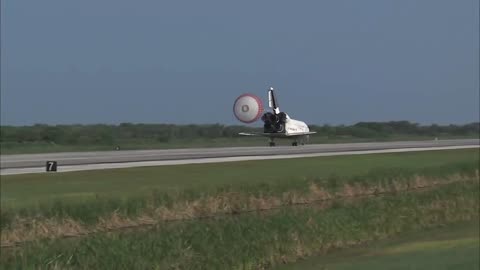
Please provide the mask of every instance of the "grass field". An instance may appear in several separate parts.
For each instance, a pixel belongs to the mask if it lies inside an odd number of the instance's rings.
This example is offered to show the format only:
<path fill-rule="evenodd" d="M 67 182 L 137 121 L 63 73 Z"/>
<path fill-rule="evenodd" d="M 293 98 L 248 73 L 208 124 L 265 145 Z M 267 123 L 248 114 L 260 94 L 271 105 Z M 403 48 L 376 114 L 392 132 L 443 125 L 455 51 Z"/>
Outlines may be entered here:
<path fill-rule="evenodd" d="M 455 183 L 424 192 L 400 193 L 395 196 L 366 199 L 355 203 L 341 202 L 327 209 L 312 207 L 282 210 L 268 214 L 257 214 L 236 216 L 206 220 L 188 221 L 171 224 L 160 224 L 152 229 L 93 235 L 82 238 L 66 240 L 57 239 L 31 242 L 21 247 L 2 251 L 0 266 L 4 269 L 28 269 L 32 268 L 53 269 L 75 268 L 86 269 L 266 269 L 316 254 L 330 253 L 336 250 L 396 236 L 400 233 L 420 231 L 444 225 L 460 223 L 478 219 L 479 183 Z M 414 250 L 416 246 L 402 246 L 385 250 L 395 254 L 407 249 Z M 471 240 L 466 239 L 463 243 L 470 244 Z M 432 246 L 445 245 L 440 243 L 425 246 Z M 470 263 L 461 259 L 462 263 Z"/>
<path fill-rule="evenodd" d="M 30 142 L 16 143 L 6 142 L 0 143 L 0 146 L 2 155 L 13 154 L 39 153 L 60 152 L 103 151 L 109 151 L 114 150 L 117 145 L 123 150 L 158 149 L 192 148 L 203 147 L 228 147 L 251 146 L 264 146 L 268 144 L 268 140 L 262 137 L 233 137 L 231 138 L 215 138 L 209 139 L 205 138 L 193 139 L 174 140 L 167 142 L 159 142 L 155 139 L 149 140 L 145 139 L 135 140 L 120 141 L 112 145 L 91 144 L 85 145 L 65 145 L 42 142 Z M 381 138 L 358 138 L 349 136 L 334 138 L 329 138 L 326 136 L 317 135 L 310 137 L 309 144 L 342 143 L 362 142 L 385 141 L 403 141 L 426 140 L 433 140 L 434 136 L 397 135 Z M 442 139 L 458 139 L 479 138 L 475 135 L 467 136 L 460 136 L 447 135 L 439 137 Z M 277 140 L 277 145 L 291 145 L 291 140 L 285 139 Z"/>
<path fill-rule="evenodd" d="M 310 158 L 138 168 L 61 173 L 1 176 L 1 244 L 0 269 L 68 269 L 269 269 L 286 264 L 287 269 L 349 269 L 352 265 L 369 269 L 384 269 L 389 262 L 396 261 L 392 269 L 434 269 L 441 265 L 467 268 L 479 262 L 472 254 L 479 251 L 471 225 L 455 225 L 479 220 L 479 149 L 455 150 Z M 452 228 L 441 236 L 430 229 L 445 226 Z M 413 232 L 427 232 L 418 240 Z M 18 242 L 20 247 L 4 248 Z M 392 237 L 397 239 L 392 242 L 381 242 Z M 319 256 L 308 260 L 300 261 L 306 257 Z M 66 236 L 76 236 L 72 239 L 62 239 Z M 348 249 L 359 245 L 365 248 Z"/>
<path fill-rule="evenodd" d="M 156 223 L 169 220 L 181 220 L 270 209 L 301 204 L 311 204 L 315 202 L 410 191 L 420 188 L 435 188 L 442 185 L 461 182 L 478 183 L 478 149 L 465 150 L 331 157 L 210 164 L 171 166 L 83 172 L 21 175 L 2 177 L 2 238 L 2 245 L 50 237 L 59 237 Z"/>
<path fill-rule="evenodd" d="M 450 225 L 438 228 L 412 233 L 402 234 L 402 237 L 395 237 L 391 239 L 372 243 L 368 245 L 339 251 L 319 257 L 309 258 L 303 261 L 278 267 L 277 270 L 344 270 L 363 269 L 368 270 L 395 269 L 418 269 L 445 270 L 449 269 L 464 270 L 480 269 L 480 250 L 479 219 L 470 222 Z"/>
<path fill-rule="evenodd" d="M 168 166 L 47 174 L 14 175 L 1 177 L 1 244 L 0 269 L 258 269 L 281 267 L 288 269 L 442 269 L 468 269 L 478 263 L 478 235 L 473 228 L 478 228 L 479 208 L 479 149 L 310 158 L 283 160 Z M 20 247 L 4 248 L 13 243 L 19 243 Z M 441 234 L 433 228 L 445 227 Z M 76 236 L 71 239 L 62 239 L 66 236 Z"/>

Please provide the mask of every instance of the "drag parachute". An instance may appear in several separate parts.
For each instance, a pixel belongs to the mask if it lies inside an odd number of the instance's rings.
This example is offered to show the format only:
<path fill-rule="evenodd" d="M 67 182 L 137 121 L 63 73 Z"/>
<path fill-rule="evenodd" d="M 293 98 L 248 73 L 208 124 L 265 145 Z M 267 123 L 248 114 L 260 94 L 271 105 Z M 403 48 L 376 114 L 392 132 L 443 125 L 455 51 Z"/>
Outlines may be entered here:
<path fill-rule="evenodd" d="M 236 118 L 240 121 L 246 123 L 252 123 L 258 120 L 261 116 L 263 112 L 263 106 L 262 102 L 260 98 L 252 94 L 243 94 L 236 99 L 234 104 L 233 111 Z"/>

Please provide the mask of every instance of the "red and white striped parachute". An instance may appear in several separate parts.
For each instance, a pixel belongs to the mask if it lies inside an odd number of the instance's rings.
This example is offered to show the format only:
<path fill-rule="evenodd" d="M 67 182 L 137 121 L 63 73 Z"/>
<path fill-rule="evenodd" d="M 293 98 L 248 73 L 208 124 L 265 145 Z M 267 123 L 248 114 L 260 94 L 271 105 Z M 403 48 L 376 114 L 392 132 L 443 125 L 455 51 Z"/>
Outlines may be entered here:
<path fill-rule="evenodd" d="M 236 118 L 240 121 L 246 123 L 252 123 L 258 120 L 261 116 L 263 112 L 263 104 L 260 98 L 252 94 L 243 94 L 236 99 L 233 107 L 233 111 Z"/>

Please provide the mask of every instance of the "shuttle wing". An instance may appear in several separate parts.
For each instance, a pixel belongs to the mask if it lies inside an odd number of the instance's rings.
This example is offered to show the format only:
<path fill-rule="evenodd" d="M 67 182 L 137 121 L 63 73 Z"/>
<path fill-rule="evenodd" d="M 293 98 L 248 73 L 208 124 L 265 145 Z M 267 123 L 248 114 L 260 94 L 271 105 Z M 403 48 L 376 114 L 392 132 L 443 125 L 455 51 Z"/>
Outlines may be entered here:
<path fill-rule="evenodd" d="M 318 132 L 302 132 L 304 133 L 300 133 L 300 135 L 308 135 L 315 134 Z M 298 134 L 293 134 L 293 136 L 297 135 Z"/>
<path fill-rule="evenodd" d="M 309 135 L 317 133 L 318 132 L 301 132 L 292 134 L 280 133 L 260 133 L 262 132 L 254 133 L 249 133 L 241 132 L 243 133 L 239 133 L 239 135 L 246 136 L 255 136 L 274 137 L 295 137 Z"/>
<path fill-rule="evenodd" d="M 249 133 L 241 132 L 243 133 L 239 133 L 239 135 L 246 136 L 255 136 L 272 137 L 286 137 L 288 136 L 284 133 L 263 133 L 257 132 L 259 133 Z"/>

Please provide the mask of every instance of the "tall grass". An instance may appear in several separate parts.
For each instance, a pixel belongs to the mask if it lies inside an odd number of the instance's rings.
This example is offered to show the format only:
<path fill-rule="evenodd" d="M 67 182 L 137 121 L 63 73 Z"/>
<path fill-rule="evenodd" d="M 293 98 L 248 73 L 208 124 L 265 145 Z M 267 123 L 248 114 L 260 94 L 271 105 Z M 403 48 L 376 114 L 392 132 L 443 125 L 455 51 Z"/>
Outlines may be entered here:
<path fill-rule="evenodd" d="M 235 216 L 219 219 L 196 221 L 185 221 L 172 224 L 162 224 L 150 230 L 93 235 L 88 237 L 70 240 L 49 240 L 26 243 L 23 248 L 2 251 L 1 262 L 2 269 L 27 269 L 31 268 L 54 269 L 76 268 L 83 269 L 264 269 L 315 254 L 321 254 L 331 250 L 359 244 L 369 241 L 386 238 L 404 232 L 421 230 L 432 227 L 478 218 L 479 214 L 479 183 L 453 183 L 429 191 L 414 193 L 401 193 L 396 196 L 372 198 L 357 203 L 337 202 L 332 208 L 320 210 L 313 207 L 283 210 L 267 215 L 258 214 Z"/>
<path fill-rule="evenodd" d="M 340 178 L 335 176 L 286 182 L 277 185 L 269 184 L 248 185 L 240 187 L 226 186 L 208 190 L 193 189 L 167 193 L 153 190 L 148 196 L 121 199 L 98 196 L 94 199 L 79 203 L 57 200 L 50 204 L 41 204 L 34 208 L 21 208 L 1 209 L 2 245 L 45 237 L 58 237 L 75 234 L 81 234 L 118 228 L 154 224 L 160 221 L 190 219 L 226 214 L 234 214 L 252 211 L 273 209 L 285 206 L 312 203 L 320 201 L 413 190 L 462 181 L 478 181 L 478 166 L 474 163 L 459 163 L 446 166 L 413 171 L 404 169 L 376 170 L 362 176 Z"/>

